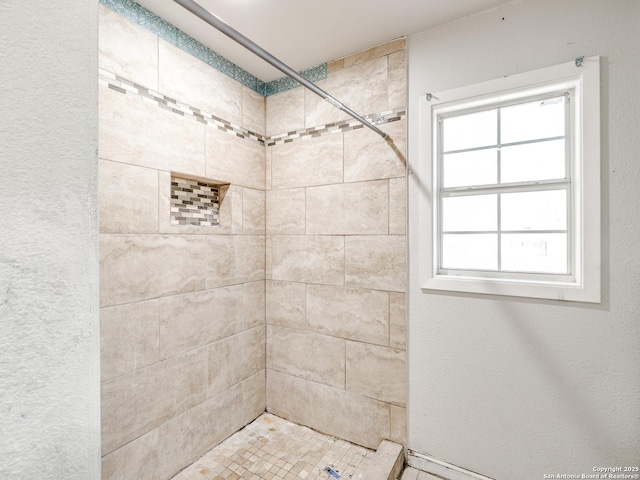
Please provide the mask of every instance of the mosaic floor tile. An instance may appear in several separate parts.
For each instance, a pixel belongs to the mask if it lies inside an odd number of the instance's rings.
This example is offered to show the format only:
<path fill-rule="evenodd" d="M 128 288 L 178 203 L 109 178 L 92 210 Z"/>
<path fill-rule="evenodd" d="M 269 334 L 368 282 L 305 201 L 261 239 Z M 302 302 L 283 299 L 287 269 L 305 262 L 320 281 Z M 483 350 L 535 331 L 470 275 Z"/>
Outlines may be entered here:
<path fill-rule="evenodd" d="M 265 412 L 252 423 L 227 439 L 177 475 L 171 480 L 288 480 L 303 479 L 307 480 L 346 479 L 363 479 L 364 472 L 369 464 L 374 451 L 350 443 L 346 441 L 319 433 L 307 427 L 301 426 Z M 327 467 L 340 477 L 336 477 L 325 471 Z"/>

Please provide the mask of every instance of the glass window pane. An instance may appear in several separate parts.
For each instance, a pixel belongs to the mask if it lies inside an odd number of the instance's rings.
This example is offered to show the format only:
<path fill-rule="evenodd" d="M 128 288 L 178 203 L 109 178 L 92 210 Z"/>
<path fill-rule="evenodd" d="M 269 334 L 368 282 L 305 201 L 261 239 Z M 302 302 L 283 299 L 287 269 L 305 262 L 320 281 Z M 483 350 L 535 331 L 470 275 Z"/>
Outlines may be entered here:
<path fill-rule="evenodd" d="M 456 197 L 448 197 L 442 199 L 442 209 L 443 213 L 442 226 L 444 232 L 467 231 L 497 231 L 497 195 L 479 195 Z"/>
<path fill-rule="evenodd" d="M 565 140 L 556 140 L 554 141 L 542 142 L 505 147 L 501 148 L 501 183 L 532 181 L 565 178 Z"/>
<path fill-rule="evenodd" d="M 497 183 L 497 149 L 480 150 L 453 154 L 447 154 L 443 156 L 443 184 L 445 188 L 452 187 L 493 184 Z"/>
<path fill-rule="evenodd" d="M 507 143 L 560 136 L 565 136 L 565 118 L 564 95 L 553 99 L 539 100 L 501 108 L 501 143 Z"/>
<path fill-rule="evenodd" d="M 513 230 L 566 230 L 567 226 L 566 195 L 566 190 L 551 190 L 547 191 L 501 194 L 501 227 L 502 231 Z"/>
<path fill-rule="evenodd" d="M 568 274 L 567 267 L 567 235 L 563 233 L 526 233 L 522 234 L 502 234 L 502 250 L 501 267 L 503 271 L 541 273 Z"/>
<path fill-rule="evenodd" d="M 445 118 L 443 121 L 443 152 L 493 145 L 497 145 L 497 109 L 485 111 Z"/>
<path fill-rule="evenodd" d="M 497 270 L 497 234 L 443 234 L 442 257 L 442 268 L 449 269 L 490 270 Z"/>

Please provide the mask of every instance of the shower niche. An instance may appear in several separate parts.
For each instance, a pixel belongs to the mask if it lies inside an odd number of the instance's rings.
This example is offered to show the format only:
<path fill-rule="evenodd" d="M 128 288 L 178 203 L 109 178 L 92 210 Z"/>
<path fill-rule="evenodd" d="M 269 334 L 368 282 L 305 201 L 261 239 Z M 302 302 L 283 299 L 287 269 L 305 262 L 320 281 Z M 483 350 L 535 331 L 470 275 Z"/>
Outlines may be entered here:
<path fill-rule="evenodd" d="M 175 227 L 185 226 L 196 227 L 219 227 L 221 223 L 220 209 L 222 201 L 230 184 L 219 181 L 172 172 L 170 179 L 170 226 Z"/>

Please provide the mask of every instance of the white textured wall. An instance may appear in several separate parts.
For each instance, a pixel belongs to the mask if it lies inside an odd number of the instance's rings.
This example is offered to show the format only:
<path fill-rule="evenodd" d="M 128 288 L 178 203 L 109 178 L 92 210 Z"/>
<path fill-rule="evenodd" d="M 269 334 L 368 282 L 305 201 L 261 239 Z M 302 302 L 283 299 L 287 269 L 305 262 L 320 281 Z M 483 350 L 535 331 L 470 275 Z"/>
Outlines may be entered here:
<path fill-rule="evenodd" d="M 638 79 L 640 75 L 640 2 L 633 0 L 522 0 L 409 38 L 410 161 L 416 173 L 410 176 L 410 242 L 408 447 L 495 478 L 514 480 L 543 478 L 543 473 L 592 473 L 592 467 L 637 465 L 640 458 L 640 220 L 640 197 Z M 418 254 L 418 206 L 420 173 L 428 166 L 427 159 L 418 158 L 418 97 L 425 92 L 436 92 L 569 61 L 580 55 L 601 55 L 602 133 L 603 303 L 594 305 L 463 294 L 425 293 L 419 289 Z"/>
<path fill-rule="evenodd" d="M 97 17 L 95 0 L 62 0 L 58 2 L 8 0 L 0 3 L 0 111 L 0 218 L 2 222 L 0 229 L 0 479 L 99 479 L 99 381 L 97 225 Z"/>

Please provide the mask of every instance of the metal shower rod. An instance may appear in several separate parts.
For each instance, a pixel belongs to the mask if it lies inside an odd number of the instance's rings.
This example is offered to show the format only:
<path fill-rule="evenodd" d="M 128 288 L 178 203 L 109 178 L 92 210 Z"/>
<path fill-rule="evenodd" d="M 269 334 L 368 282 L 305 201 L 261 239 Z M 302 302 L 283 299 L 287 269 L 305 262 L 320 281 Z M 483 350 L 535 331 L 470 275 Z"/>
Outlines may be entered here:
<path fill-rule="evenodd" d="M 337 108 L 343 111 L 377 133 L 385 139 L 389 139 L 389 135 L 344 105 L 325 91 L 307 79 L 262 48 L 204 8 L 193 0 L 173 0 L 173 1 L 249 50 L 285 74 L 327 101 Z"/>

